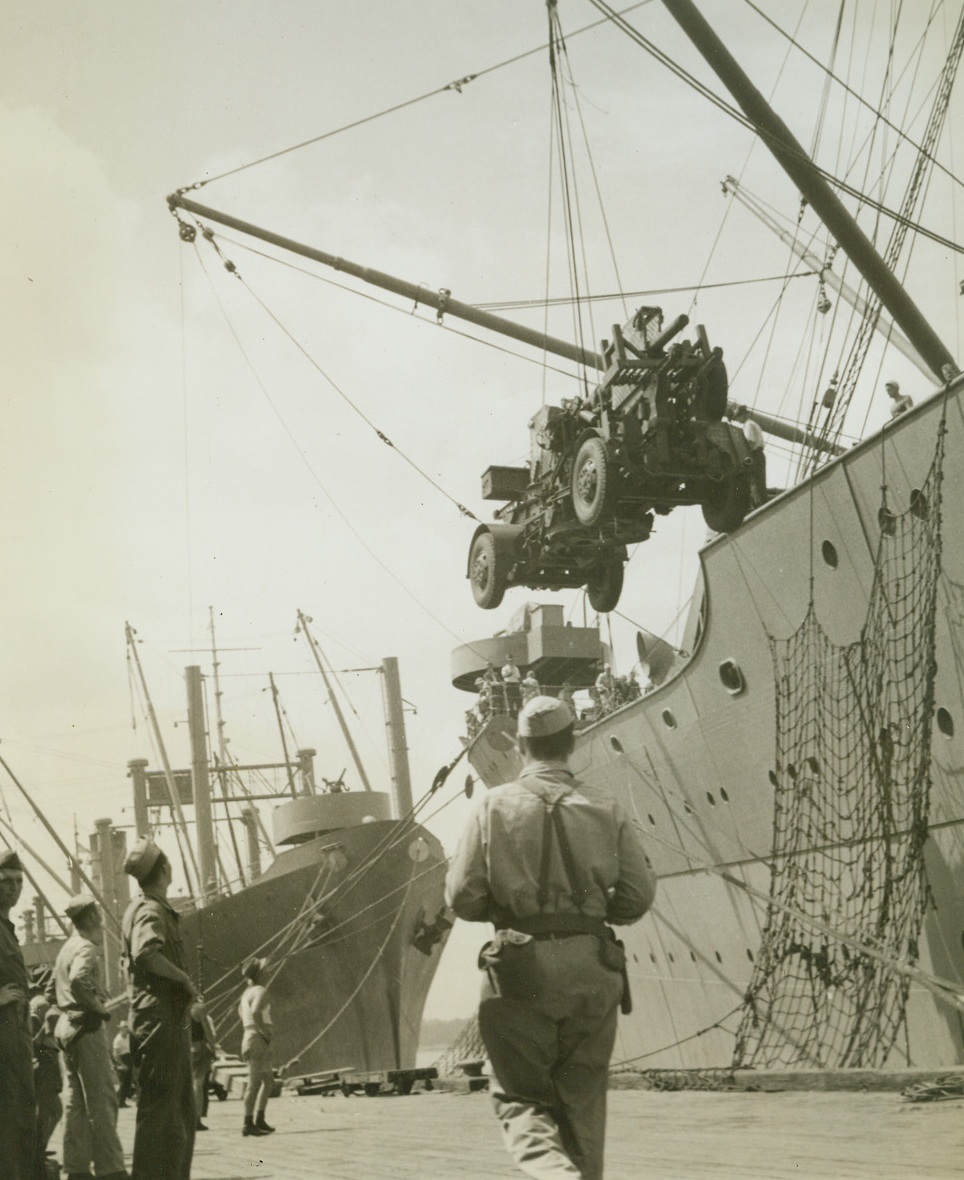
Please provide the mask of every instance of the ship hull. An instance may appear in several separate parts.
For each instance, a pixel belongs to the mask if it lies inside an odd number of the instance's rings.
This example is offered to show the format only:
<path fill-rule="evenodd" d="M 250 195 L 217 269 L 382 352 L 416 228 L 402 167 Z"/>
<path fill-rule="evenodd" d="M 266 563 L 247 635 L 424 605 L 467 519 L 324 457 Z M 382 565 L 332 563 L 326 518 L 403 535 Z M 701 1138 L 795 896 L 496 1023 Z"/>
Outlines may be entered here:
<path fill-rule="evenodd" d="M 763 941 L 774 864 L 774 807 L 781 768 L 777 764 L 777 694 L 771 640 L 792 636 L 812 606 L 833 643 L 852 644 L 862 633 L 874 580 L 882 482 L 894 513 L 904 512 L 929 475 L 939 437 L 943 400 L 939 395 L 821 470 L 811 482 L 784 494 L 753 514 L 736 533 L 713 541 L 701 553 L 702 604 L 685 645 L 693 654 L 679 671 L 645 696 L 580 731 L 572 765 L 577 774 L 608 785 L 639 823 L 661 880 L 654 913 L 625 932 L 634 1002 L 633 1014 L 622 1020 L 614 1061 L 661 1069 L 725 1068 L 733 1065 L 738 1028 Z M 917 966 L 928 975 L 964 982 L 960 886 L 964 871 L 964 538 L 959 522 L 964 473 L 964 383 L 958 378 L 948 396 L 943 488 L 943 556 L 937 587 L 933 727 L 929 739 L 929 823 L 924 858 L 929 895 L 918 945 Z M 907 997 L 905 1022 L 883 1065 L 938 1068 L 964 1062 L 961 1012 L 915 981 Z M 511 778 L 517 770 L 502 734 L 483 741 L 475 763 L 490 784 Z M 794 1031 L 787 1027 L 784 1063 L 805 1067 L 823 1063 L 794 1048 Z M 853 826 L 831 851 L 842 864 L 865 838 Z M 733 666 L 741 673 L 735 692 Z"/>
<path fill-rule="evenodd" d="M 424 923 L 431 923 L 443 911 L 444 857 L 437 839 L 417 825 L 377 821 L 327 833 L 281 853 L 262 878 L 241 891 L 184 916 L 184 944 L 226 1051 L 239 1053 L 241 1036 L 236 1007 L 244 984 L 239 968 L 252 956 L 265 957 L 274 1026 L 273 1063 L 290 1075 L 346 1068 L 371 1071 L 414 1067 L 423 1007 L 444 943 L 444 933 L 436 944 L 420 951 L 413 941 Z"/>

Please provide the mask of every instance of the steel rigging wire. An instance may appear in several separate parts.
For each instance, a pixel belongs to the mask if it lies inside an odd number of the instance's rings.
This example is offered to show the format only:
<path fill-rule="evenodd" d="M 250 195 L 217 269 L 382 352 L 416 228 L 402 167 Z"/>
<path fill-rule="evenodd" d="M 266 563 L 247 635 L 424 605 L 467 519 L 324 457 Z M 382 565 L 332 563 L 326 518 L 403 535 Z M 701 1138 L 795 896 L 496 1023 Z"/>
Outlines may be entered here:
<path fill-rule="evenodd" d="M 608 15 L 614 24 L 632 40 L 713 105 L 755 134 L 765 139 L 774 139 L 772 135 L 764 129 L 759 128 L 737 108 L 733 106 L 688 72 L 646 38 L 602 0 L 588 0 L 598 9 Z M 830 184 L 887 217 L 897 224 L 902 225 L 956 253 L 964 254 L 964 243 L 955 242 L 875 200 L 807 158 L 807 163 Z M 786 154 L 797 154 L 781 140 L 778 147 Z"/>

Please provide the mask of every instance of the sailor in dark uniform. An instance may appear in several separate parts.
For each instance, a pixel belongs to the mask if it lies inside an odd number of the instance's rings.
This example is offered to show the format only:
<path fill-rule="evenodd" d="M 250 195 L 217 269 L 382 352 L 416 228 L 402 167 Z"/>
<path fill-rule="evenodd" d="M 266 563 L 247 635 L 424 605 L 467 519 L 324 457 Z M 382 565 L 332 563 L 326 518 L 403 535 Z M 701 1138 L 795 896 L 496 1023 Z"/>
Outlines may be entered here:
<path fill-rule="evenodd" d="M 44 1175 L 38 1136 L 33 1071 L 33 1049 L 29 1016 L 29 979 L 13 923 L 9 919 L 10 912 L 18 901 L 23 887 L 23 867 L 15 851 L 0 848 L 0 1172 L 5 1180 L 39 1180 Z"/>
<path fill-rule="evenodd" d="M 123 918 L 123 940 L 129 978 L 130 1004 L 131 1052 L 138 1092 L 137 1114 L 131 1180 L 189 1180 L 197 1119 L 192 1076 L 189 1009 L 198 992 L 187 971 L 178 914 L 166 900 L 172 877 L 169 859 L 152 841 L 145 839 L 138 842 L 125 861 L 124 868 L 140 884 L 143 895 L 130 904 Z"/>

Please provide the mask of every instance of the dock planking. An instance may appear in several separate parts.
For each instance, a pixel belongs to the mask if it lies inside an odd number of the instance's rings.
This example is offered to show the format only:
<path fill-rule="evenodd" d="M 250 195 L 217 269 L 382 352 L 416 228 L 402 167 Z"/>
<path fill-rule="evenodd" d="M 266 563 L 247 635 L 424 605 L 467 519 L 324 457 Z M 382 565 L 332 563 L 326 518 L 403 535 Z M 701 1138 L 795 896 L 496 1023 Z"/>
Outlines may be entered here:
<path fill-rule="evenodd" d="M 961 1176 L 964 1145 L 964 1100 L 909 1104 L 894 1092 L 664 1092 L 629 1090 L 610 1093 L 606 1180 L 947 1180 Z M 386 1175 L 398 1180 L 456 1177 L 473 1180 L 520 1175 L 508 1164 L 487 1094 L 419 1091 L 407 1096 L 359 1097 L 284 1096 L 270 1103 L 269 1119 L 278 1131 L 267 1138 L 242 1138 L 242 1106 L 239 1101 L 212 1102 L 207 1120 L 210 1130 L 198 1135 L 192 1180 L 369 1180 Z M 119 1127 L 125 1148 L 131 1148 L 135 1111 L 122 1110 Z"/>

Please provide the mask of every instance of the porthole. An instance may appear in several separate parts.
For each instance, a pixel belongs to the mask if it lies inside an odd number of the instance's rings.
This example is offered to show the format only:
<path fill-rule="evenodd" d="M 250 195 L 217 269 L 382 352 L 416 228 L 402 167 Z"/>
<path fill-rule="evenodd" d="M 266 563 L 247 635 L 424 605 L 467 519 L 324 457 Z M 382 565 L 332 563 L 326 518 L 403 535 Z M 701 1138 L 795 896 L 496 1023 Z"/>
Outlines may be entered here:
<path fill-rule="evenodd" d="M 719 674 L 721 682 L 728 693 L 735 696 L 743 692 L 745 688 L 745 682 L 742 671 L 735 661 L 727 659 L 719 664 Z"/>
<path fill-rule="evenodd" d="M 955 729 L 954 721 L 951 715 L 947 709 L 943 707 L 939 707 L 936 711 L 936 721 L 939 731 L 948 738 L 953 738 Z"/>
<path fill-rule="evenodd" d="M 929 504 L 926 495 L 919 489 L 913 489 L 910 498 L 910 510 L 912 514 L 922 520 L 927 518 L 929 514 Z"/>
<path fill-rule="evenodd" d="M 716 806 L 716 800 L 711 792 L 707 792 L 707 799 L 711 806 Z"/>
<path fill-rule="evenodd" d="M 632 956 L 634 963 L 638 964 L 639 960 L 636 954 L 634 953 L 633 952 Z"/>
<path fill-rule="evenodd" d="M 718 951 L 714 951 L 715 957 L 718 963 L 722 964 L 723 960 L 721 955 Z"/>
<path fill-rule="evenodd" d="M 822 544 L 821 550 L 823 559 L 829 568 L 836 569 L 838 565 L 839 560 L 836 548 L 829 540 L 825 540 Z"/>
<path fill-rule="evenodd" d="M 725 803 L 729 803 L 729 797 L 725 789 L 721 787 L 720 790 L 720 795 L 722 799 Z"/>
<path fill-rule="evenodd" d="M 792 780 L 796 780 L 797 776 L 797 770 L 794 764 L 791 763 L 787 765 L 787 774 Z"/>
<path fill-rule="evenodd" d="M 772 768 L 768 773 L 769 780 L 772 786 L 775 788 L 778 786 L 778 779 L 775 771 Z"/>
<path fill-rule="evenodd" d="M 667 957 L 668 957 L 668 961 L 672 964 L 674 964 L 675 960 L 673 954 L 670 952 Z"/>
<path fill-rule="evenodd" d="M 819 761 L 816 756 L 807 756 L 806 761 L 807 765 L 811 772 L 815 776 L 820 776 L 821 770 Z"/>
<path fill-rule="evenodd" d="M 672 712 L 668 709 L 664 709 L 661 715 L 663 721 L 667 728 L 672 730 L 676 728 L 677 722 Z"/>
<path fill-rule="evenodd" d="M 692 962 L 696 963 L 697 959 L 694 951 L 690 950 L 690 957 Z"/>
<path fill-rule="evenodd" d="M 657 965 L 657 960 L 654 954 L 651 952 L 649 957 L 650 957 L 651 962 L 654 966 Z"/>
<path fill-rule="evenodd" d="M 651 826 L 655 827 L 656 823 L 655 819 L 652 814 L 648 813 L 647 818 Z"/>
<path fill-rule="evenodd" d="M 883 506 L 879 509 L 878 516 L 878 522 L 881 533 L 886 536 L 893 536 L 896 531 L 896 527 L 897 519 L 894 513 Z"/>
<path fill-rule="evenodd" d="M 746 953 L 748 959 L 752 964 L 755 960 L 751 949 L 747 948 Z"/>
<path fill-rule="evenodd" d="M 624 753 L 623 745 L 615 735 L 611 735 L 609 739 L 611 747 L 616 754 L 620 754 Z"/>

